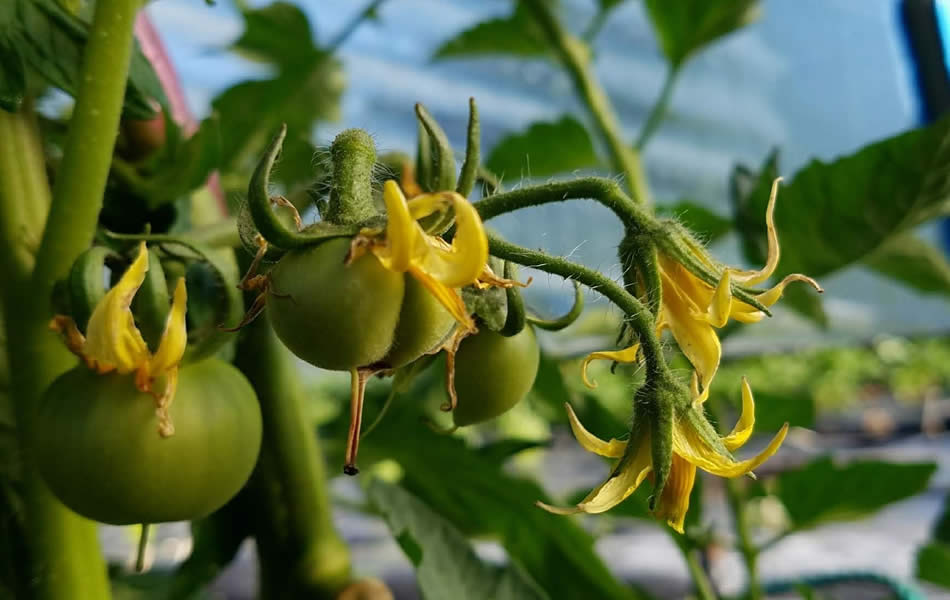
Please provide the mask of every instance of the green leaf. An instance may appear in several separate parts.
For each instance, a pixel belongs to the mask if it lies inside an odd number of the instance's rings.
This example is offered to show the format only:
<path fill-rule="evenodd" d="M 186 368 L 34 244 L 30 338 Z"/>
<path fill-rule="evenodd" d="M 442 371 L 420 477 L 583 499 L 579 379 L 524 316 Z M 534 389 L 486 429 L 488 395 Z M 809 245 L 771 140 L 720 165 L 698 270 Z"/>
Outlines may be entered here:
<path fill-rule="evenodd" d="M 222 148 L 218 119 L 213 116 L 203 121 L 198 131 L 183 144 L 168 144 L 161 156 L 157 157 L 154 164 L 147 167 L 151 172 L 140 181 L 135 190 L 144 197 L 148 208 L 154 210 L 204 185 L 210 173 L 219 165 Z"/>
<path fill-rule="evenodd" d="M 692 231 L 698 234 L 706 243 L 713 243 L 732 230 L 732 221 L 718 214 L 703 206 L 687 200 L 683 200 L 673 205 L 657 207 L 660 214 L 673 217 L 684 224 Z"/>
<path fill-rule="evenodd" d="M 867 146 L 856 153 L 828 163 L 813 161 L 780 189 L 775 212 L 775 221 L 782 248 L 782 258 L 775 276 L 797 273 L 820 277 L 860 261 L 904 232 L 949 210 L 950 180 L 950 116 L 930 125 Z M 747 259 L 756 264 L 765 258 L 765 213 L 776 159 L 773 155 L 759 177 L 754 191 L 736 201 L 736 217 Z"/>
<path fill-rule="evenodd" d="M 16 0 L 16 21 L 9 26 L 6 33 L 8 43 L 16 47 L 25 65 L 51 85 L 73 95 L 76 91 L 83 51 L 88 34 L 88 25 L 63 8 L 54 0 Z M 136 45 L 130 67 L 129 80 L 123 110 L 124 116 L 136 119 L 149 119 L 156 115 L 152 100 L 167 106 L 167 100 L 151 65 Z"/>
<path fill-rule="evenodd" d="M 258 152 L 283 122 L 287 124 L 290 139 L 309 138 L 317 120 L 332 120 L 338 117 L 340 96 L 345 85 L 341 64 L 330 54 L 315 45 L 305 16 L 299 8 L 286 2 L 277 2 L 260 9 L 247 10 L 244 15 L 246 23 L 245 32 L 232 48 L 236 52 L 253 55 L 273 67 L 275 75 L 268 79 L 241 82 L 226 90 L 213 101 L 213 108 L 220 114 L 222 141 L 222 164 L 225 171 L 243 170 L 253 165 Z M 313 158 L 312 146 L 308 144 L 289 144 L 283 150 L 282 159 L 298 165 Z"/>
<path fill-rule="evenodd" d="M 527 10 L 519 2 L 513 13 L 508 17 L 492 19 L 478 24 L 461 32 L 441 45 L 432 56 L 434 60 L 449 58 L 507 54 L 522 57 L 544 56 L 548 50 L 548 46 L 543 35 Z"/>
<path fill-rule="evenodd" d="M 905 233 L 891 238 L 864 260 L 865 264 L 877 272 L 923 293 L 950 295 L 950 264 L 942 252 L 928 243 L 910 233 Z"/>
<path fill-rule="evenodd" d="M 22 58 L 18 50 L 0 35 L 0 109 L 13 112 L 18 110 L 24 98 L 26 89 L 26 73 Z"/>
<path fill-rule="evenodd" d="M 550 597 L 515 566 L 504 569 L 487 565 L 478 558 L 463 535 L 447 521 L 435 513 L 422 502 L 400 487 L 376 479 L 371 483 L 368 493 L 370 500 L 382 514 L 395 538 L 416 568 L 415 574 L 424 597 L 431 599 L 451 598 L 461 600 L 482 600 L 488 598 L 499 600 L 542 600 Z"/>
<path fill-rule="evenodd" d="M 950 545 L 937 542 L 933 542 L 921 548 L 917 553 L 916 575 L 919 579 L 939 585 L 946 588 L 950 588 Z"/>
<path fill-rule="evenodd" d="M 768 482 L 769 487 L 785 506 L 791 521 L 793 530 L 807 529 L 828 521 L 854 519 L 866 516 L 891 503 L 910 497 L 924 490 L 936 469 L 936 465 L 932 463 L 890 463 L 878 461 L 857 461 L 841 466 L 834 464 L 829 456 L 814 461 L 798 469 L 781 473 Z"/>
<path fill-rule="evenodd" d="M 647 11 L 664 53 L 674 68 L 678 68 L 691 54 L 724 36 L 756 20 L 761 12 L 758 0 L 644 0 Z"/>
<path fill-rule="evenodd" d="M 573 117 L 566 115 L 556 122 L 537 122 L 521 133 L 511 134 L 504 138 L 493 148 L 486 161 L 487 168 L 492 172 L 501 176 L 516 177 L 524 176 L 533 177 L 543 177 L 579 169 L 599 166 L 600 162 L 595 151 L 589 134 L 582 124 Z"/>
<path fill-rule="evenodd" d="M 592 537 L 573 520 L 548 513 L 535 506 L 535 501 L 549 501 L 538 483 L 506 474 L 499 462 L 486 459 L 470 448 L 460 438 L 437 434 L 418 423 L 419 415 L 407 406 L 386 418 L 361 444 L 361 458 L 365 460 L 373 457 L 391 459 L 400 463 L 405 474 L 402 485 L 466 534 L 493 535 L 504 546 L 512 562 L 518 564 L 553 598 L 597 598 L 601 600 L 636 599 L 644 596 L 613 577 L 594 550 Z M 410 395 L 414 398 L 425 398 L 434 392 L 441 395 L 441 380 L 437 377 L 422 378 Z"/>

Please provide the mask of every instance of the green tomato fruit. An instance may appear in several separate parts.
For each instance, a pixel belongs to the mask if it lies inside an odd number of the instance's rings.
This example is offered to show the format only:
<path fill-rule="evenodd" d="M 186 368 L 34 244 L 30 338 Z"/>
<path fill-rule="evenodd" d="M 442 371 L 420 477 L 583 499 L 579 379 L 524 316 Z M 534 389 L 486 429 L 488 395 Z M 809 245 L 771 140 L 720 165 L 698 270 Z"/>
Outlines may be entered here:
<path fill-rule="evenodd" d="M 214 358 L 181 368 L 177 390 L 169 411 L 176 433 L 166 438 L 159 436 L 154 397 L 135 388 L 132 375 L 100 375 L 81 365 L 55 379 L 38 406 L 33 434 L 33 447 L 39 470 L 55 495 L 76 513 L 101 522 L 115 524 L 152 523 L 195 519 L 211 513 L 235 495 L 248 479 L 256 462 L 261 443 L 262 427 L 260 409 L 253 388 L 237 369 Z"/>
<path fill-rule="evenodd" d="M 540 353 L 535 334 L 531 327 L 525 327 L 519 334 L 509 337 L 484 329 L 462 341 L 455 359 L 455 389 L 459 403 L 453 412 L 454 423 L 459 427 L 481 422 L 497 417 L 510 409 L 524 398 L 533 386 L 539 367 Z"/>
<path fill-rule="evenodd" d="M 288 252 L 271 271 L 271 282 L 268 289 L 267 308 L 274 330 L 286 346 L 300 358 L 318 367 L 333 370 L 347 370 L 359 366 L 382 365 L 395 368 L 408 363 L 437 346 L 448 335 L 454 321 L 449 313 L 412 276 L 387 270 L 372 254 L 366 254 L 349 265 L 343 264 L 351 243 L 346 239 L 335 239 L 310 248 Z"/>

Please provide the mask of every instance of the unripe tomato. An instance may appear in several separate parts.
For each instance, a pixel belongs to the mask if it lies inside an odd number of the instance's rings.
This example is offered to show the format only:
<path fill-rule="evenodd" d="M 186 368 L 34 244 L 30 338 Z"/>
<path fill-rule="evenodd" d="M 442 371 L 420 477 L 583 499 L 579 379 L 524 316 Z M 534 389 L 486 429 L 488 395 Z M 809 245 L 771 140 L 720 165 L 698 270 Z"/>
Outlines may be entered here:
<path fill-rule="evenodd" d="M 254 391 L 242 374 L 230 365 L 213 358 L 180 368 L 177 390 L 169 411 L 176 432 L 168 438 L 158 435 L 154 397 L 136 390 L 132 375 L 100 375 L 82 365 L 60 376 L 48 389 L 38 407 L 33 434 L 35 458 L 42 475 L 55 495 L 75 512 L 101 522 L 115 524 L 151 523 L 194 519 L 211 513 L 233 497 L 248 479 L 258 457 L 262 432 L 261 414 Z"/>
<path fill-rule="evenodd" d="M 343 264 L 351 243 L 345 239 L 335 239 L 317 246 L 290 252 L 283 257 L 270 273 L 267 307 L 274 330 L 286 346 L 303 360 L 321 368 L 339 370 L 382 363 L 390 367 L 398 367 L 408 363 L 437 346 L 451 330 L 453 318 L 412 276 L 387 270 L 372 254 L 366 254 L 349 265 Z"/>
<path fill-rule="evenodd" d="M 533 386 L 539 367 L 540 353 L 535 334 L 531 327 L 525 327 L 519 334 L 509 337 L 484 329 L 462 341 L 455 359 L 455 387 L 458 403 L 453 412 L 454 424 L 460 427 L 485 421 L 503 414 L 523 399 Z"/>

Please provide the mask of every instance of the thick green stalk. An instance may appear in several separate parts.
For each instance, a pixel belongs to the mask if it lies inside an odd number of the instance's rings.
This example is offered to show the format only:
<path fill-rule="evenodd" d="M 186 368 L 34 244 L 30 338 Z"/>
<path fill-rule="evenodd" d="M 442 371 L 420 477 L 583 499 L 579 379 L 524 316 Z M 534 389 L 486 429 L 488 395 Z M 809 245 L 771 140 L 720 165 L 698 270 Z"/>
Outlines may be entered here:
<path fill-rule="evenodd" d="M 320 600 L 333 598 L 350 580 L 350 561 L 348 549 L 333 527 L 325 468 L 314 428 L 304 409 L 305 395 L 294 358 L 275 336 L 265 315 L 243 330 L 236 363 L 249 379 L 257 392 L 261 405 L 264 428 L 261 458 L 252 480 L 250 492 L 258 506 L 255 530 L 261 562 L 262 597 L 269 599 L 293 598 Z"/>
<path fill-rule="evenodd" d="M 679 71 L 677 66 L 671 66 L 667 73 L 659 96 L 642 128 L 636 143 L 636 148 L 641 151 L 655 132 L 666 116 L 672 96 L 672 92 L 674 88 Z"/>
<path fill-rule="evenodd" d="M 475 206 L 484 221 L 499 215 L 518 210 L 525 207 L 577 199 L 590 199 L 598 202 L 612 211 L 622 222 L 627 230 L 644 233 L 652 232 L 658 224 L 649 212 L 632 201 L 614 180 L 596 177 L 589 177 L 528 187 L 492 195 L 476 203 Z"/>
<path fill-rule="evenodd" d="M 50 192 L 46 178 L 45 164 L 36 130 L 28 113 L 11 114 L 0 110 L 0 275 L 2 279 L 5 337 L 9 346 L 5 354 L 10 360 L 11 393 L 18 430 L 23 497 L 31 572 L 22 574 L 31 598 L 46 600 L 105 600 L 110 596 L 105 566 L 99 549 L 95 526 L 67 509 L 49 492 L 32 463 L 28 432 L 33 407 L 43 388 L 53 377 L 73 364 L 75 359 L 55 345 L 55 338 L 44 336 L 34 344 L 32 322 L 27 318 L 37 300 L 28 284 L 34 264 L 34 256 L 50 204 Z"/>
<path fill-rule="evenodd" d="M 611 279 L 599 272 L 561 258 L 513 244 L 489 233 L 489 250 L 492 255 L 525 266 L 533 268 L 576 281 L 601 294 L 623 311 L 626 320 L 637 333 L 646 364 L 648 377 L 656 376 L 665 378 L 669 376 L 669 370 L 663 358 L 661 345 L 656 335 L 653 314 L 636 298 Z"/>
<path fill-rule="evenodd" d="M 552 3 L 547 0 L 523 0 L 533 14 L 573 81 L 578 93 L 584 102 L 609 150 L 614 168 L 624 175 L 636 202 L 646 206 L 653 204 L 646 180 L 639 152 L 626 144 L 621 135 L 621 128 L 608 98 L 594 75 L 590 61 L 590 51 L 588 46 L 564 29 L 553 12 Z"/>

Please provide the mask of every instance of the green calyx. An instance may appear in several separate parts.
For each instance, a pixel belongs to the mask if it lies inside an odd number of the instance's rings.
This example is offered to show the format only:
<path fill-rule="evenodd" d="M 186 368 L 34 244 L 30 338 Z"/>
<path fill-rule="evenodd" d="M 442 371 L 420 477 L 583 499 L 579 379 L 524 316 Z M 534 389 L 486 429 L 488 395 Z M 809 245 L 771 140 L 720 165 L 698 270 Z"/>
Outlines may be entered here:
<path fill-rule="evenodd" d="M 378 215 L 374 206 L 372 189 L 373 171 L 376 160 L 375 144 L 369 134 L 359 129 L 348 129 L 337 135 L 330 147 L 330 154 L 332 166 L 332 185 L 328 205 L 323 217 L 324 221 L 339 225 L 353 225 L 362 223 Z"/>

